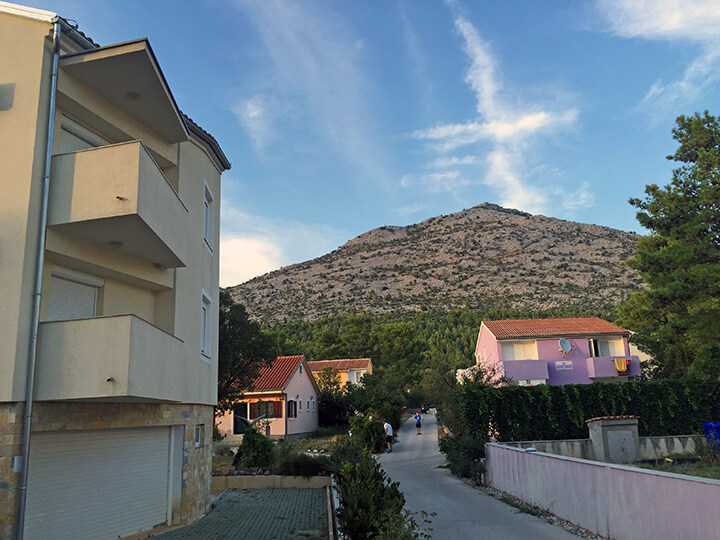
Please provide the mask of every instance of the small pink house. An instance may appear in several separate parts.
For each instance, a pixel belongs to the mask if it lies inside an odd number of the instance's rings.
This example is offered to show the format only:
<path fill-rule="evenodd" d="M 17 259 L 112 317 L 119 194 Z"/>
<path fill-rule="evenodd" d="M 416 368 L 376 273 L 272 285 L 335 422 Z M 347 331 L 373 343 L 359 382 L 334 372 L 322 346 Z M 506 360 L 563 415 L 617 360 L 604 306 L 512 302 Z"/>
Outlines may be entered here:
<path fill-rule="evenodd" d="M 498 377 L 504 376 L 519 385 L 553 384 L 558 385 L 627 381 L 641 374 L 638 356 L 631 356 L 628 343 L 629 331 L 614 324 L 598 318 L 584 318 L 538 319 L 482 321 L 475 352 L 476 366 L 494 366 Z M 458 378 L 471 375 L 472 368 L 458 372 Z"/>
<path fill-rule="evenodd" d="M 254 383 L 252 389 L 243 393 L 243 398 L 235 404 L 232 411 L 219 418 L 217 425 L 219 431 L 231 445 L 240 443 L 245 429 L 246 421 L 252 421 L 262 416 L 268 421 L 267 435 L 272 438 L 284 439 L 301 437 L 310 434 L 319 427 L 318 398 L 319 390 L 308 364 L 303 355 L 277 357 L 270 366 L 262 367 Z"/>

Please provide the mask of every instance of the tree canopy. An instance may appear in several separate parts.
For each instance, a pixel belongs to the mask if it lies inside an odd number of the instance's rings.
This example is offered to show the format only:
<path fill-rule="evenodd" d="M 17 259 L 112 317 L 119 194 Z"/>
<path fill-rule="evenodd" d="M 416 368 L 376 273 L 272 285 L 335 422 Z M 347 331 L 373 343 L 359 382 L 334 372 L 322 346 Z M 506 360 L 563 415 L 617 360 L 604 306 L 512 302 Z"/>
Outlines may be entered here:
<path fill-rule="evenodd" d="M 271 361 L 275 356 L 272 337 L 262 329 L 259 323 L 250 319 L 244 306 L 234 302 L 227 292 L 220 291 L 218 379 L 218 403 L 215 414 L 220 414 L 231 409 L 232 403 L 242 395 L 242 391 L 248 389 L 258 374 L 259 369 Z"/>
<path fill-rule="evenodd" d="M 720 121 L 706 111 L 689 117 L 679 116 L 672 133 L 679 146 L 676 153 L 666 158 L 681 164 L 673 173 L 671 183 L 663 187 L 653 184 L 646 186 L 644 199 L 631 198 L 629 203 L 638 208 L 637 219 L 651 233 L 639 240 L 635 257 L 628 261 L 629 266 L 637 270 L 648 285 L 647 289 L 635 293 L 618 311 L 620 323 L 637 332 L 632 338 L 641 349 L 654 357 L 656 377 L 675 378 L 689 375 L 708 376 L 719 371 L 720 359 L 717 354 L 720 343 Z"/>

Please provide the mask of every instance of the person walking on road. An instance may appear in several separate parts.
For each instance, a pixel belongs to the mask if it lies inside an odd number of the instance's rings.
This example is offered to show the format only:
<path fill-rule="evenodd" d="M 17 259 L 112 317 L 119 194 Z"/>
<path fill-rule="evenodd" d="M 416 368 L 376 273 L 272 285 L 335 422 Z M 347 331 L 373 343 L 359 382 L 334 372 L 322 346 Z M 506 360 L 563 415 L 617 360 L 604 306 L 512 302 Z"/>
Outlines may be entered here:
<path fill-rule="evenodd" d="M 417 435 L 422 435 L 421 428 L 421 424 L 422 418 L 419 411 L 417 411 L 414 417 L 415 421 L 416 421 Z"/>
<path fill-rule="evenodd" d="M 392 453 L 393 431 L 391 424 L 386 420 L 384 424 L 384 428 L 386 436 L 386 442 L 388 449 L 388 453 Z"/>

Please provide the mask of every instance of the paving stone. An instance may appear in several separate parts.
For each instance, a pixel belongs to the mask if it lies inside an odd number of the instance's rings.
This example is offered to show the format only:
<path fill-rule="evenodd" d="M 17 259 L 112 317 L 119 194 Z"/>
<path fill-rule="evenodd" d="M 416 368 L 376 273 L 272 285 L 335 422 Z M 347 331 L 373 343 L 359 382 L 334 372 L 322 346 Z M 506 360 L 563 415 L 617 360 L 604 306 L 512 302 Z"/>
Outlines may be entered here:
<path fill-rule="evenodd" d="M 161 540 L 225 540 L 236 539 L 259 540 L 277 540 L 292 539 L 315 540 L 328 539 L 326 498 L 324 489 L 256 489 L 252 490 L 233 490 L 226 492 L 211 512 L 193 524 L 158 536 Z"/>

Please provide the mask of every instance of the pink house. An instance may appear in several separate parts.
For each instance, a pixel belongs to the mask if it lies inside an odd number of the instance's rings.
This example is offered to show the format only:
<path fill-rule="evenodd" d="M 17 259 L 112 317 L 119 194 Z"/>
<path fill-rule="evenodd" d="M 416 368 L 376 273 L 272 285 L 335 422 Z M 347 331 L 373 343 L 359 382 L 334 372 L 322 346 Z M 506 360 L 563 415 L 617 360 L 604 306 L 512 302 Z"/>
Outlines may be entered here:
<path fill-rule="evenodd" d="M 265 432 L 269 437 L 282 439 L 295 438 L 310 434 L 318 428 L 318 398 L 319 390 L 308 364 L 303 355 L 277 357 L 270 366 L 262 367 L 253 384 L 252 390 L 244 391 L 242 399 L 235 403 L 233 410 L 217 420 L 217 426 L 219 431 L 232 446 L 241 442 L 247 421 L 252 421 L 262 416 L 267 420 L 267 428 Z"/>
<path fill-rule="evenodd" d="M 495 366 L 497 377 L 504 376 L 519 385 L 553 384 L 557 385 L 627 381 L 640 375 L 639 357 L 630 355 L 628 340 L 629 331 L 612 323 L 596 318 L 537 319 L 482 321 L 475 352 L 476 366 Z M 458 378 L 471 375 L 473 367 L 458 372 Z"/>

